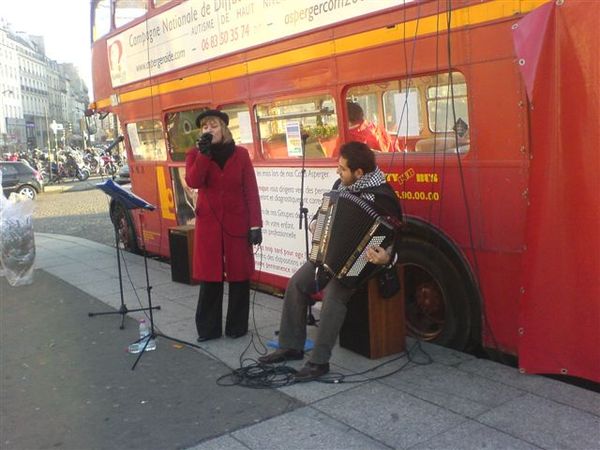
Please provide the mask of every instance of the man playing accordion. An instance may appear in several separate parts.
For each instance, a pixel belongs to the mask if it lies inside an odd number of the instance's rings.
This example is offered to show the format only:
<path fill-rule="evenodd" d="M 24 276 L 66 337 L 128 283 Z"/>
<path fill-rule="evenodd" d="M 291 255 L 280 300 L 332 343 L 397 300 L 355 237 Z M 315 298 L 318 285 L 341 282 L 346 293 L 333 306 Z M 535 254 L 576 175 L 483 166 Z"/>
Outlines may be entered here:
<path fill-rule="evenodd" d="M 272 364 L 290 360 L 301 360 L 304 356 L 303 350 L 307 332 L 306 328 L 308 308 L 312 301 L 312 295 L 323 288 L 323 297 L 320 318 L 320 324 L 310 359 L 302 369 L 293 376 L 296 381 L 311 381 L 329 372 L 329 362 L 331 354 L 346 315 L 347 304 L 356 289 L 345 285 L 334 276 L 325 283 L 317 283 L 315 279 L 316 265 L 308 260 L 290 279 L 285 293 L 279 333 L 279 349 L 258 359 L 261 363 Z M 332 190 L 347 191 L 371 203 L 376 211 L 381 215 L 394 217 L 400 221 L 402 214 L 400 204 L 391 186 L 386 182 L 384 173 L 377 167 L 374 154 L 366 144 L 354 141 L 344 144 L 340 149 L 339 164 L 337 170 L 339 177 Z M 386 249 L 376 245 L 366 249 L 366 259 L 372 264 L 383 266 L 392 262 L 394 257 L 393 244 Z M 309 226 L 311 232 L 315 232 L 315 220 Z M 332 233 L 331 240 L 337 239 Z M 347 227 L 353 227 L 350 222 Z"/>

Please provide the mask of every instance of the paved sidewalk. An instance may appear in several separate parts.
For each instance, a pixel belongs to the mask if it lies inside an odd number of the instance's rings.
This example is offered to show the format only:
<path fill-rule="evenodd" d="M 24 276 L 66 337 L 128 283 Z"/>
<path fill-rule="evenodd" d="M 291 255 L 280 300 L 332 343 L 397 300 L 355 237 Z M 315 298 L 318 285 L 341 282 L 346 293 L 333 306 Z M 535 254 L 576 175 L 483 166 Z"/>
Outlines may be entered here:
<path fill-rule="evenodd" d="M 388 365 L 367 374 L 370 379 L 405 367 L 387 378 L 359 383 L 326 384 L 315 382 L 287 386 L 274 391 L 289 400 L 287 409 L 275 414 L 261 414 L 260 407 L 250 412 L 243 424 L 212 433 L 200 431 L 211 424 L 199 423 L 187 429 L 176 428 L 165 405 L 157 407 L 154 425 L 161 434 L 187 433 L 191 436 L 206 436 L 186 446 L 195 450 L 222 449 L 472 449 L 600 449 L 600 394 L 540 376 L 521 374 L 513 368 L 433 345 L 421 345 L 433 361 L 430 365 L 421 365 L 396 356 L 373 361 L 337 346 L 332 357 L 332 371 L 348 375 L 355 374 L 391 361 Z M 120 307 L 120 298 L 114 249 L 82 239 L 50 234 L 36 234 L 37 268 L 35 284 L 45 271 L 54 276 L 55 283 L 64 282 L 83 291 L 101 310 Z M 250 344 L 245 357 L 256 358 L 261 350 L 258 335 L 265 341 L 273 338 L 278 327 L 282 299 L 256 292 L 253 309 L 257 330 L 250 335 L 236 340 L 225 338 L 200 344 L 201 350 L 190 350 L 168 359 L 168 363 L 185 371 L 196 353 L 200 366 L 213 360 L 224 372 L 209 370 L 204 380 L 225 404 L 234 396 L 244 397 L 258 392 L 266 409 L 274 399 L 270 390 L 257 391 L 238 387 L 234 395 L 230 389 L 216 385 L 216 378 L 240 366 L 240 356 Z M 154 260 L 148 260 L 153 303 L 162 307 L 153 317 L 163 334 L 194 343 L 196 335 L 193 319 L 198 291 L 197 287 L 171 282 L 170 265 Z M 147 303 L 143 257 L 124 254 L 125 303 L 131 310 Z M 144 355 L 147 364 L 135 369 L 152 378 L 157 367 L 147 360 L 159 359 L 173 348 L 173 342 L 160 338 L 157 350 Z M 120 315 L 80 319 L 81 323 L 112 330 L 119 327 Z M 136 332 L 134 322 L 127 319 L 121 345 L 126 346 Z M 181 448 L 182 442 L 190 442 L 186 435 L 177 440 L 163 443 L 163 448 Z M 219 401 L 212 397 L 206 406 L 218 411 Z M 127 448 L 145 448 L 133 439 L 127 444 Z M 130 377 L 129 367 L 122 367 L 122 378 Z M 424 361 L 424 354 L 416 352 L 415 361 Z M 132 318 L 142 318 L 140 312 L 128 314 Z M 110 332 L 112 338 L 119 339 L 120 332 Z M 55 411 L 68 419 L 69 412 Z M 299 368 L 303 362 L 295 362 L 292 366 Z M 134 355 L 125 355 L 132 364 Z M 309 326 L 309 336 L 316 330 Z M 88 299 L 84 308 L 91 307 Z"/>

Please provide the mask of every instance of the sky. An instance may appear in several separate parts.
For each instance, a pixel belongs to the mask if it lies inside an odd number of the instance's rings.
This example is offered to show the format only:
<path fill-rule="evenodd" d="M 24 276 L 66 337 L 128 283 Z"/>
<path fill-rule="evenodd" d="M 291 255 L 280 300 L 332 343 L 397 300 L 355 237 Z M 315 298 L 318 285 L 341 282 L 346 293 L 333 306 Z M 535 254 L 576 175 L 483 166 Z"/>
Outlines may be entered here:
<path fill-rule="evenodd" d="M 11 23 L 13 31 L 23 31 L 32 35 L 39 35 L 44 36 L 46 55 L 50 58 L 62 63 L 73 63 L 78 69 L 80 75 L 88 87 L 90 99 L 93 98 L 91 75 L 90 22 L 89 16 L 90 0 L 0 0 L 0 15 Z"/>

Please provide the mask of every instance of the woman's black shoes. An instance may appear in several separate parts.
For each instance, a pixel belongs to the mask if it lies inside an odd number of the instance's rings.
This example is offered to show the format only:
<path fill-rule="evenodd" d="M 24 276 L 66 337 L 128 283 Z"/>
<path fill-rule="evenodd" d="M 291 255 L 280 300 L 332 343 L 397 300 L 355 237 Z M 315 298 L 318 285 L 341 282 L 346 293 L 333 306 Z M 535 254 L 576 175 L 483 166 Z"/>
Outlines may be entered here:
<path fill-rule="evenodd" d="M 219 335 L 217 336 L 200 336 L 197 338 L 197 342 L 203 342 L 211 340 L 218 339 L 222 336 Z M 231 338 L 234 339 L 244 336 L 248 333 L 246 332 L 242 333 L 226 333 L 226 336 Z"/>
<path fill-rule="evenodd" d="M 247 330 L 246 332 L 240 333 L 226 333 L 226 336 L 231 338 L 234 339 L 245 336 L 247 334 Z"/>

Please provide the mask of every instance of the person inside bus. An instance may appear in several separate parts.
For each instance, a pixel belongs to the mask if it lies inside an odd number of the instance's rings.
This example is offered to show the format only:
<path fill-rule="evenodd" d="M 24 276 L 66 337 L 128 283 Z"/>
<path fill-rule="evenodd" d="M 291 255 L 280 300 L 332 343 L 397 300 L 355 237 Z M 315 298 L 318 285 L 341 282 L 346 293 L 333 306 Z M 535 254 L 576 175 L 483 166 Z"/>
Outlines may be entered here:
<path fill-rule="evenodd" d="M 351 140 L 365 143 L 373 150 L 385 152 L 391 152 L 397 150 L 391 138 L 385 129 L 370 122 L 364 118 L 364 112 L 362 108 L 358 103 L 352 102 L 347 102 L 348 117 L 349 123 L 349 134 Z"/>
<path fill-rule="evenodd" d="M 196 122 L 202 133 L 196 145 L 186 153 L 186 171 L 185 180 L 188 186 L 198 190 L 195 212 L 195 226 L 193 260 L 193 277 L 201 282 L 195 319 L 199 342 L 220 338 L 222 334 L 222 306 L 224 281 L 228 281 L 229 297 L 225 328 L 225 335 L 235 338 L 245 335 L 248 331 L 250 278 L 255 269 L 253 245 L 260 245 L 262 241 L 262 222 L 260 198 L 254 170 L 247 149 L 236 145 L 228 128 L 229 116 L 219 110 L 206 110 L 199 115 Z"/>
<path fill-rule="evenodd" d="M 258 359 L 262 364 L 273 364 L 289 360 L 303 360 L 306 335 L 307 313 L 311 298 L 318 290 L 323 289 L 322 304 L 319 327 L 310 359 L 302 369 L 294 375 L 295 381 L 310 381 L 328 373 L 331 354 L 346 315 L 347 305 L 355 290 L 345 287 L 335 278 L 319 286 L 315 281 L 315 265 L 309 261 L 302 265 L 290 279 L 285 292 L 279 332 L 279 349 Z M 366 144 L 360 142 L 352 141 L 341 146 L 337 172 L 340 177 L 333 186 L 333 190 L 346 190 L 374 203 L 376 210 L 383 214 L 392 215 L 400 219 L 402 214 L 399 202 L 391 186 L 386 182 L 384 173 L 377 167 L 374 154 Z M 385 265 L 392 261 L 393 247 L 387 249 L 377 246 L 367 249 L 367 258 L 372 264 Z M 315 222 L 310 225 L 311 232 L 314 232 Z"/>

